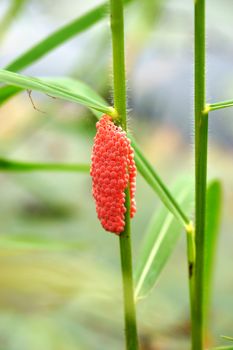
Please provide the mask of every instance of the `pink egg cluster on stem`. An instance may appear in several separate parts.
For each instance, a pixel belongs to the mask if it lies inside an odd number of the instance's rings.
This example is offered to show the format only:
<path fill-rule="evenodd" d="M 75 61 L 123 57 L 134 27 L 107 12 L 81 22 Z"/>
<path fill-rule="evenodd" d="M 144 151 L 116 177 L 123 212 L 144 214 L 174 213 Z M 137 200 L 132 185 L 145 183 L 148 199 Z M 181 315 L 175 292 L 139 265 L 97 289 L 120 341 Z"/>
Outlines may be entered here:
<path fill-rule="evenodd" d="M 124 231 L 126 207 L 125 206 L 125 190 L 129 185 L 130 195 L 130 216 L 132 219 L 136 211 L 135 193 L 136 187 L 136 168 L 134 160 L 134 152 L 131 146 L 130 142 L 122 128 L 114 124 L 110 116 L 104 114 L 96 124 L 97 132 L 94 141 L 92 156 L 91 172 L 93 188 L 92 192 L 95 200 L 97 215 L 104 229 L 111 232 L 118 234 Z"/>

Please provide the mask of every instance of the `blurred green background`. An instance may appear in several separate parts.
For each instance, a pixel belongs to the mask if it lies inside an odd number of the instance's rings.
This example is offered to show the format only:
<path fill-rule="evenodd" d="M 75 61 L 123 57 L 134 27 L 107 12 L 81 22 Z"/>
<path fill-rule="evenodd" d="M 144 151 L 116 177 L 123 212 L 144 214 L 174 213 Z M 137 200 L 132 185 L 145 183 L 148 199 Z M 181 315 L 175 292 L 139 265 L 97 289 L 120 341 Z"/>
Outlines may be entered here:
<path fill-rule="evenodd" d="M 96 217 L 94 204 L 91 195 L 91 181 L 89 175 L 70 173 L 0 173 L 0 350 L 82 350 L 124 349 L 124 334 L 118 240 L 116 236 L 103 231 Z M 194 173 L 193 143 L 193 2 L 182 0 L 134 0 L 125 11 L 126 64 L 127 68 L 129 120 L 130 129 L 161 176 L 169 186 L 181 175 Z M 0 157 L 25 161 L 54 162 L 89 162 L 95 127 L 95 118 L 82 107 L 33 92 L 32 97 L 35 105 L 41 112 L 34 109 L 26 92 L 16 96 L 0 108 Z M 233 223 L 233 109 L 212 112 L 210 120 L 209 178 L 221 178 L 224 190 L 224 198 L 221 229 L 216 264 L 211 322 L 210 345 L 223 343 L 219 335 L 233 335 L 232 227 Z M 188 300 L 185 234 L 183 235 L 153 292 L 137 306 L 140 334 L 143 350 L 187 350 L 189 346 L 189 307 Z M 109 24 L 107 16 L 103 21 L 64 45 L 25 70 L 26 74 L 37 76 L 71 76 L 84 81 L 95 89 L 111 103 L 112 99 L 111 78 L 111 49 Z M 0 66 L 3 67 L 21 53 L 53 31 L 101 2 L 96 0 L 74 1 L 24 0 L 21 9 L 6 26 L 0 26 Z M 233 50 L 232 23 L 233 3 L 229 0 L 219 1 L 207 1 L 207 70 L 208 102 L 215 102 L 233 98 Z M 160 206 L 159 200 L 139 175 L 136 195 L 138 211 L 132 223 L 134 256 L 136 262 L 144 234 L 151 216 Z M 2 0 L 0 4 L 0 14 L 2 19 L 10 4 L 10 0 Z"/>

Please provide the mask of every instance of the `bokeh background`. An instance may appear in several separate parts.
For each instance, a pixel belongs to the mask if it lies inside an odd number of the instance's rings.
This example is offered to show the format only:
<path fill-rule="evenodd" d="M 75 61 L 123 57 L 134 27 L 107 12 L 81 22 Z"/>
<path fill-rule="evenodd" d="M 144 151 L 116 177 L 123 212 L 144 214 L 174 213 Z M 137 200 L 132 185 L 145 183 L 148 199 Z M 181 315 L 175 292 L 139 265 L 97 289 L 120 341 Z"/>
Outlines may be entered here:
<path fill-rule="evenodd" d="M 70 173 L 4 173 L 0 173 L 0 350 L 87 350 L 124 349 L 121 281 L 118 240 L 115 236 L 104 232 L 96 218 L 94 205 L 91 196 L 91 181 L 89 175 Z M 171 186 L 176 179 L 185 174 L 192 175 L 194 171 L 193 150 L 193 2 L 184 0 L 134 0 L 125 10 L 125 29 L 128 91 L 129 125 L 134 135 L 162 178 Z M 0 108 L 0 156 L 16 160 L 48 162 L 89 162 L 95 127 L 95 118 L 82 107 L 33 92 L 32 96 L 35 106 L 44 113 L 34 109 L 26 92 L 16 96 Z M 232 277 L 233 217 L 233 109 L 228 109 L 210 113 L 209 164 L 209 179 L 218 178 L 222 181 L 224 194 L 221 229 L 217 254 L 211 320 L 210 344 L 224 344 L 219 335 L 233 335 L 233 281 Z M 137 305 L 140 334 L 143 350 L 187 350 L 189 346 L 189 308 L 188 299 L 185 234 L 183 235 L 152 293 Z M 25 74 L 36 76 L 71 76 L 84 81 L 95 89 L 111 103 L 112 99 L 111 48 L 109 22 L 107 17 L 94 27 L 68 42 L 25 70 Z M 5 25 L 0 26 L 0 66 L 2 67 L 50 33 L 101 2 L 93 0 L 79 1 L 25 0 L 21 10 Z M 209 103 L 233 98 L 233 48 L 232 25 L 233 2 L 229 0 L 207 0 L 207 94 Z M 132 223 L 134 256 L 136 261 L 147 225 L 152 215 L 160 206 L 159 200 L 139 175 L 137 181 L 137 194 L 138 212 Z M 10 0 L 0 0 L 0 17 L 3 18 L 10 4 Z"/>

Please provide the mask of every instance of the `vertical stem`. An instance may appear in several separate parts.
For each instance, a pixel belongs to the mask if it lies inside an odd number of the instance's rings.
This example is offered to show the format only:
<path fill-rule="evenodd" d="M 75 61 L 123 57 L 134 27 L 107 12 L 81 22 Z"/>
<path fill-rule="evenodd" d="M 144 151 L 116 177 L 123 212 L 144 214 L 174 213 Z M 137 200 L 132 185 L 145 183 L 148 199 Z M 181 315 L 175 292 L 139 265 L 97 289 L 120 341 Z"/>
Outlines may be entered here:
<path fill-rule="evenodd" d="M 195 239 L 196 251 L 196 261 L 194 275 L 194 287 L 195 293 L 193 309 L 193 315 L 192 319 L 193 323 L 192 328 L 192 350 L 202 350 L 204 345 L 204 302 L 203 298 L 204 280 L 204 242 L 205 228 L 206 206 L 207 156 L 208 130 L 208 115 L 205 111 L 205 0 L 195 0 L 195 207 L 196 235 Z"/>
<path fill-rule="evenodd" d="M 121 257 L 122 279 L 123 283 L 124 303 L 125 330 L 126 350 L 138 350 L 138 341 L 136 319 L 136 315 L 134 297 L 134 292 L 132 270 L 132 257 L 131 248 L 130 225 L 130 219 L 129 210 L 127 210 L 125 221 L 125 230 L 121 233 L 120 238 L 120 251 Z M 129 193 L 127 190 L 126 204 L 128 209 L 130 205 L 130 200 Z"/>
<path fill-rule="evenodd" d="M 111 20 L 112 39 L 113 61 L 113 73 L 114 95 L 114 106 L 118 113 L 120 121 L 121 126 L 126 130 L 127 129 L 126 108 L 126 92 L 125 73 L 124 50 L 124 29 L 123 0 L 110 0 Z"/>
<path fill-rule="evenodd" d="M 134 297 L 134 292 L 132 270 L 131 234 L 130 225 L 130 198 L 128 188 L 126 191 L 126 204 L 125 227 L 124 232 L 121 233 L 120 238 L 120 244 L 121 264 L 123 285 L 124 303 L 125 326 L 126 346 L 127 350 L 138 350 L 138 342 L 136 320 L 136 315 Z M 120 124 L 125 131 L 127 129 L 126 108 L 126 92 L 125 73 L 124 50 L 124 28 L 123 5 L 123 0 L 110 0 L 111 23 L 112 37 L 113 61 L 114 98 L 114 106 L 118 114 Z"/>
<path fill-rule="evenodd" d="M 186 230 L 187 240 L 187 249 L 188 267 L 189 285 L 189 289 L 190 309 L 191 318 L 192 332 L 192 340 L 194 336 L 195 320 L 195 289 L 194 285 L 195 277 L 195 262 L 196 258 L 195 237 L 195 232 L 194 227 L 190 227 L 190 230 Z M 194 344 L 193 346 L 192 344 L 193 348 L 194 350 Z M 193 344 L 193 339 L 192 342 Z"/>

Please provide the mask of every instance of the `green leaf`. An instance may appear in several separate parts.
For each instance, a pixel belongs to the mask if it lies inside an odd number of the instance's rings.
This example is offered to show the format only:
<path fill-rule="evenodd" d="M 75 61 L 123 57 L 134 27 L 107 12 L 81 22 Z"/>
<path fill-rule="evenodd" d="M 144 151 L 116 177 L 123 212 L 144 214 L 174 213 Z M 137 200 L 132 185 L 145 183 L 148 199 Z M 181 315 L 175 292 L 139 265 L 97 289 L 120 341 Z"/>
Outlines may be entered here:
<path fill-rule="evenodd" d="M 222 346 L 218 347 L 211 349 L 212 350 L 233 350 L 233 346 Z"/>
<path fill-rule="evenodd" d="M 55 240 L 57 239 L 51 240 L 53 239 L 42 238 L 36 235 L 21 235 L 1 235 L 0 240 L 0 249 L 4 248 L 5 249 L 23 249 L 21 250 L 30 249 L 55 251 L 74 250 L 79 250 L 84 248 L 84 245 L 79 242 L 74 242 Z"/>
<path fill-rule="evenodd" d="M 29 66 L 38 60 L 42 57 L 61 45 L 76 35 L 86 30 L 103 18 L 107 12 L 107 4 L 105 3 L 93 9 L 87 13 L 71 22 L 59 29 L 43 40 L 21 55 L 8 65 L 6 66 L 6 70 L 14 72 L 21 70 Z M 2 103 L 12 96 L 21 90 L 15 86 L 5 86 L 0 89 L 0 103 Z"/>
<path fill-rule="evenodd" d="M 87 164 L 72 164 L 50 163 L 32 163 L 15 161 L 6 159 L 0 158 L 0 171 L 26 172 L 31 171 L 62 171 L 81 172 L 88 173 L 90 170 L 90 166 Z"/>
<path fill-rule="evenodd" d="M 227 100 L 229 101 L 224 101 L 212 104 L 207 105 L 207 109 L 210 109 L 208 110 L 213 111 L 226 108 L 231 107 L 233 106 L 233 100 Z"/>
<path fill-rule="evenodd" d="M 11 3 L 10 4 L 3 18 L 1 18 L 0 23 L 0 41 L 2 41 L 10 27 L 16 18 L 22 11 L 27 0 L 12 0 L 7 2 Z"/>
<path fill-rule="evenodd" d="M 180 207 L 176 200 L 172 195 L 167 187 L 163 182 L 153 167 L 143 154 L 140 148 L 137 144 L 135 140 L 133 139 L 132 135 L 128 134 L 132 142 L 132 145 L 135 151 L 135 160 L 138 170 L 149 185 L 157 194 L 166 207 L 168 208 L 182 225 L 186 227 L 190 224 L 190 220 L 184 211 Z"/>
<path fill-rule="evenodd" d="M 108 12 L 108 3 L 103 3 L 71 22 L 59 29 L 31 48 L 17 58 L 12 62 L 5 67 L 7 70 L 15 72 L 27 67 L 31 65 L 42 57 L 44 56 L 70 39 L 79 34 L 90 28 L 98 22 L 105 17 Z M 5 86 L 0 89 L 0 103 L 2 103 L 15 94 L 19 92 L 19 89 L 14 86 Z M 127 4 L 132 0 L 125 0 L 124 3 Z"/>
<path fill-rule="evenodd" d="M 233 337 L 227 336 L 222 336 L 220 337 L 229 341 L 233 341 Z"/>
<path fill-rule="evenodd" d="M 15 73 L 6 70 L 0 69 L 0 82 L 13 85 L 19 88 L 27 90 L 34 90 L 50 95 L 50 96 L 60 98 L 69 101 L 79 103 L 89 108 L 111 115 L 114 109 L 105 105 L 94 98 L 94 92 L 83 83 L 76 81 L 75 87 L 71 84 L 68 83 L 67 79 L 61 78 L 51 79 L 53 78 L 45 78 L 37 79 L 39 78 L 30 77 Z"/>
<path fill-rule="evenodd" d="M 170 213 L 164 206 L 161 209 L 156 211 L 149 225 L 141 252 L 137 260 L 138 264 L 136 265 L 135 282 L 135 295 L 136 299 L 140 299 L 146 296 L 153 287 L 166 263 L 174 249 L 174 248 L 183 229 L 181 224 L 177 220 L 172 213 Z M 185 181 L 177 183 L 174 189 L 173 194 L 182 208 L 184 208 L 190 212 L 192 205 L 192 186 Z"/>
<path fill-rule="evenodd" d="M 213 268 L 218 236 L 220 224 L 220 220 L 222 203 L 222 190 L 221 183 L 216 180 L 209 183 L 207 190 L 207 197 L 206 204 L 207 208 L 206 215 L 206 224 L 205 247 L 205 260 L 204 279 L 205 283 L 204 294 L 204 303 L 205 317 L 207 318 L 209 313 L 211 288 L 213 273 Z"/>
<path fill-rule="evenodd" d="M 15 72 L 27 67 L 62 44 L 76 35 L 86 30 L 95 24 L 104 17 L 107 12 L 107 4 L 105 3 L 91 10 L 85 14 L 64 26 L 53 33 L 37 44 L 17 58 L 6 67 L 6 69 Z"/>

